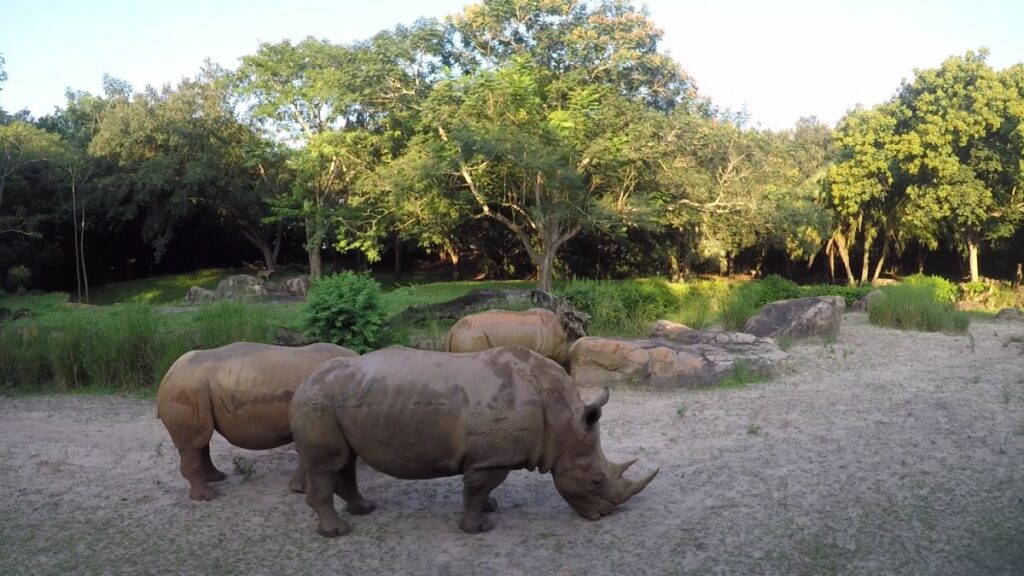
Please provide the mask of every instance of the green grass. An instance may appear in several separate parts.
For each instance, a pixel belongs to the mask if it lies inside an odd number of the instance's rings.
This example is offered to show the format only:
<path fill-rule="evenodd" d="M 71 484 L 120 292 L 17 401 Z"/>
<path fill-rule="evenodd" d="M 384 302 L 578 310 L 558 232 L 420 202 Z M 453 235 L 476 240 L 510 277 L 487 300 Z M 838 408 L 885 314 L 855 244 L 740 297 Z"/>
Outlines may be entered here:
<path fill-rule="evenodd" d="M 907 330 L 933 332 L 966 333 L 970 320 L 968 315 L 955 309 L 951 303 L 930 286 L 907 284 L 887 287 L 884 290 L 885 297 L 874 301 L 869 310 L 869 322 L 875 325 Z"/>
<path fill-rule="evenodd" d="M 442 282 L 423 284 L 413 284 L 397 287 L 383 295 L 382 302 L 387 317 L 395 316 L 411 306 L 416 305 L 429 305 L 449 301 L 462 296 L 474 290 L 484 289 L 503 290 L 527 290 L 535 288 L 535 283 L 528 281 L 461 281 L 459 282 Z"/>
<path fill-rule="evenodd" d="M 98 305 L 106 305 L 118 303 L 170 304 L 183 301 L 189 289 L 193 286 L 197 286 L 208 289 L 214 289 L 221 280 L 233 274 L 248 273 L 243 270 L 221 269 L 207 269 L 184 274 L 165 275 L 122 282 L 92 289 L 90 295 L 90 303 Z"/>

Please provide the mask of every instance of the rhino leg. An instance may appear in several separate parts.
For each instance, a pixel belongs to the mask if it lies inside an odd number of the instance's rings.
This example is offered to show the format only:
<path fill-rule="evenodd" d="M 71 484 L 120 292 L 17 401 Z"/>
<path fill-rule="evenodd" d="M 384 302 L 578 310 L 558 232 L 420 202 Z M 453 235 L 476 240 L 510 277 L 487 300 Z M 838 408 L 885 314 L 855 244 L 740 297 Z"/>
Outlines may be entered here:
<path fill-rule="evenodd" d="M 333 537 L 350 533 L 352 529 L 351 525 L 339 518 L 333 503 L 334 489 L 337 482 L 337 472 L 317 472 L 309 471 L 307 475 L 305 500 L 308 505 L 313 508 L 318 517 L 318 523 L 317 532 L 326 537 Z"/>
<path fill-rule="evenodd" d="M 289 481 L 289 490 L 295 493 L 304 493 L 306 484 L 306 476 L 304 471 L 300 465 L 295 471 Z"/>
<path fill-rule="evenodd" d="M 206 482 L 216 482 L 224 480 L 226 478 L 226 474 L 217 469 L 214 465 L 210 453 L 210 447 L 207 443 L 203 448 L 203 471 Z"/>
<path fill-rule="evenodd" d="M 340 472 L 335 488 L 335 493 L 343 499 L 346 503 L 346 511 L 354 515 L 364 515 L 373 512 L 376 508 L 376 504 L 363 496 L 359 490 L 356 478 L 356 458 L 353 456 Z"/>
<path fill-rule="evenodd" d="M 473 534 L 493 530 L 494 524 L 484 515 L 487 511 L 496 509 L 496 501 L 490 497 L 491 491 L 501 484 L 510 472 L 506 469 L 472 469 L 464 472 L 464 512 L 459 524 L 460 529 L 467 533 Z"/>

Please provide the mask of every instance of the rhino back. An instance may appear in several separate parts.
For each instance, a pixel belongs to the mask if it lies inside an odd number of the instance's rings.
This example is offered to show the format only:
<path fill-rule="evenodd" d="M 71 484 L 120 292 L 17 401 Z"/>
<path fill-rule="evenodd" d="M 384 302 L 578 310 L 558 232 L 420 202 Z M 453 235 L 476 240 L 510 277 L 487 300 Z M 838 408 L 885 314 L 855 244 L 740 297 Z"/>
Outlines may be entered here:
<path fill-rule="evenodd" d="M 562 357 L 568 339 L 556 316 L 546 309 L 531 309 L 523 312 L 492 310 L 462 318 L 450 330 L 448 340 L 448 348 L 450 352 L 474 352 L 500 346 L 522 346 L 535 351 L 548 357 L 557 359 Z"/>
<path fill-rule="evenodd" d="M 251 343 L 236 343 L 224 347 L 195 353 L 186 365 L 203 376 L 209 388 L 209 395 L 216 428 L 231 444 L 251 449 L 266 449 L 289 443 L 292 439 L 288 423 L 288 408 L 295 390 L 321 363 L 332 358 L 354 356 L 354 352 L 341 347 L 328 344 L 315 344 L 299 348 L 293 348 Z"/>
<path fill-rule="evenodd" d="M 543 445 L 544 410 L 531 363 L 545 359 L 520 348 L 501 348 L 477 354 L 451 354 L 390 347 L 341 364 L 327 376 L 327 385 L 336 390 L 334 396 L 337 418 L 346 439 L 357 455 L 377 470 L 399 478 L 429 478 L 460 474 L 470 466 L 532 468 L 537 465 Z"/>

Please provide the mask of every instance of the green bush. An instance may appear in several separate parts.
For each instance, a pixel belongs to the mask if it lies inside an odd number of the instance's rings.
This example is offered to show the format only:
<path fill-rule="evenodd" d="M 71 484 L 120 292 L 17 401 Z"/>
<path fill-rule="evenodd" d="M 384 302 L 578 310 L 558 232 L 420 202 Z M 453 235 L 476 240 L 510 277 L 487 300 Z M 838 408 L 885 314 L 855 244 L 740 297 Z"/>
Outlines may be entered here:
<path fill-rule="evenodd" d="M 969 322 L 968 315 L 955 309 L 950 301 L 944 299 L 948 297 L 936 291 L 935 286 L 924 283 L 891 286 L 883 289 L 885 297 L 874 301 L 869 309 L 869 322 L 876 325 L 904 329 L 933 332 L 966 332 Z"/>
<path fill-rule="evenodd" d="M 821 284 L 815 285 L 803 286 L 799 288 L 803 297 L 831 296 L 843 296 L 848 307 L 874 289 L 872 286 L 853 286 Z"/>
<path fill-rule="evenodd" d="M 557 295 L 568 300 L 574 307 L 591 315 L 587 333 L 594 335 L 637 335 L 646 332 L 653 321 L 677 313 L 682 307 L 682 299 L 667 281 L 660 279 L 642 279 L 630 281 L 573 280 L 556 291 Z"/>
<path fill-rule="evenodd" d="M 7 290 L 12 293 L 24 293 L 30 286 L 32 273 L 28 268 L 22 265 L 17 265 L 8 269 L 5 280 L 4 285 Z"/>
<path fill-rule="evenodd" d="M 382 306 L 380 285 L 368 275 L 349 272 L 322 278 L 311 286 L 303 311 L 305 329 L 308 335 L 320 341 L 339 344 L 361 353 L 374 349 L 384 338 L 382 327 L 386 315 Z"/>
<path fill-rule="evenodd" d="M 957 285 L 941 277 L 935 276 L 926 276 L 922 274 L 914 274 L 903 279 L 902 284 L 911 287 L 917 287 L 929 290 L 933 295 L 935 299 L 941 302 L 955 303 L 959 297 L 959 289 Z"/>

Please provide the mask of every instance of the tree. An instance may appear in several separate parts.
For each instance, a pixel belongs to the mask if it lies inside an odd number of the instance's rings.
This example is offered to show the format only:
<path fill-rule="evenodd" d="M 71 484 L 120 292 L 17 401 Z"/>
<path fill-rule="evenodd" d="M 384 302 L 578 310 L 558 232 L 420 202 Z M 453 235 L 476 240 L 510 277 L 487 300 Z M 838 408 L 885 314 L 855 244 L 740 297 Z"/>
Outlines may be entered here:
<path fill-rule="evenodd" d="M 650 112 L 665 112 L 690 98 L 690 82 L 672 61 L 656 51 L 661 32 L 627 3 L 606 1 L 593 4 L 544 0 L 494 0 L 471 6 L 448 21 L 450 49 L 445 58 L 455 64 L 454 74 L 438 83 L 425 106 L 422 132 L 435 140 L 430 146 L 449 160 L 448 169 L 453 185 L 466 192 L 478 215 L 504 225 L 521 241 L 536 269 L 539 289 L 550 290 L 555 260 L 560 248 L 586 227 L 629 216 L 633 209 L 633 197 L 648 182 L 646 165 L 653 160 L 642 151 L 646 140 L 637 137 L 650 125 Z"/>
<path fill-rule="evenodd" d="M 9 181 L 18 176 L 19 172 L 34 164 L 45 162 L 55 154 L 59 147 L 59 136 L 45 131 L 23 121 L 18 120 L 0 126 L 0 235 L 11 233 L 26 235 L 34 234 L 32 227 L 33 216 L 19 209 L 12 214 L 4 214 L 4 200 L 5 190 Z"/>
<path fill-rule="evenodd" d="M 898 147 L 901 168 L 909 175 L 906 218 L 924 241 L 932 243 L 940 235 L 946 235 L 966 253 L 972 283 L 980 280 L 979 249 L 983 242 L 993 242 L 1011 236 L 1024 216 L 1024 200 L 1020 191 L 1021 138 L 1019 132 L 1021 91 L 1019 67 L 998 74 L 985 63 L 988 51 L 984 50 L 950 58 L 937 69 L 916 71 L 915 81 L 902 85 L 897 101 L 903 110 Z"/>

